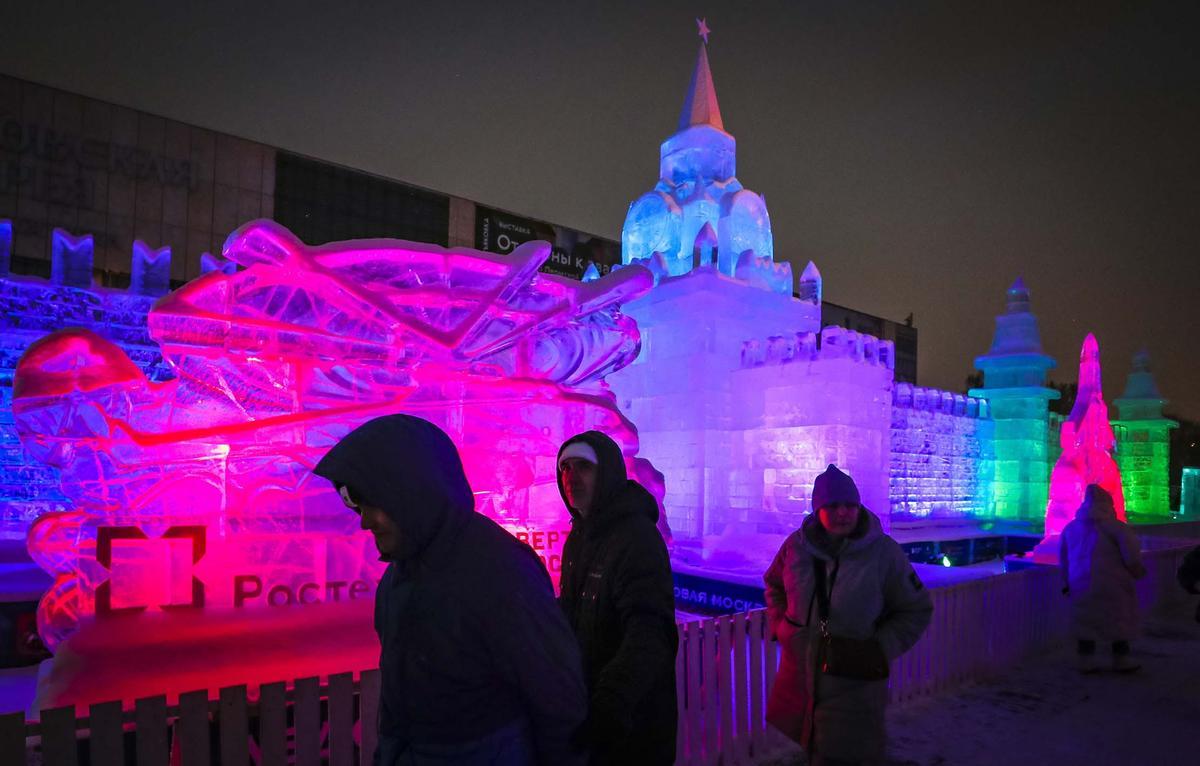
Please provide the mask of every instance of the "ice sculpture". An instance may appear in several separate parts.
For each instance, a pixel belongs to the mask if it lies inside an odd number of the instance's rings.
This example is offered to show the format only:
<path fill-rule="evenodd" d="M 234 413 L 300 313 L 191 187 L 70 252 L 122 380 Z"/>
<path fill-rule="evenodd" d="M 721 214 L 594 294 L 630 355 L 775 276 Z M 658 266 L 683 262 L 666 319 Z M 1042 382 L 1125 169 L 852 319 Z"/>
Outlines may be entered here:
<path fill-rule="evenodd" d="M 1135 354 L 1124 393 L 1114 401 L 1120 418 L 1113 421 L 1118 443 L 1117 460 L 1125 495 L 1126 511 L 1131 520 L 1161 521 L 1170 520 L 1169 478 L 1170 448 L 1170 431 L 1179 424 L 1163 415 L 1163 407 L 1167 401 L 1159 391 L 1150 368 L 1149 354 L 1144 350 Z"/>
<path fill-rule="evenodd" d="M 799 295 L 793 297 L 791 264 L 775 263 L 769 217 L 763 198 L 743 188 L 735 176 L 735 139 L 724 130 L 705 47 L 701 45 L 677 133 L 662 144 L 659 181 L 654 190 L 632 202 L 623 231 L 623 262 L 645 264 L 655 275 L 656 288 L 624 308 L 643 332 L 644 348 L 636 363 L 608 377 L 621 407 L 638 426 L 641 452 L 665 474 L 665 506 L 673 533 L 677 563 L 698 553 L 708 565 L 765 567 L 749 549 L 760 534 L 784 534 L 797 526 L 808 508 L 812 479 L 832 461 L 853 474 L 868 504 L 887 517 L 889 410 L 894 363 L 892 342 L 821 324 L 822 275 L 810 261 L 801 276 Z M 764 547 L 767 560 L 779 543 L 771 538 Z"/>
<path fill-rule="evenodd" d="M 1019 277 L 1008 290 L 1005 313 L 997 316 L 993 342 L 988 354 L 976 358 L 975 366 L 984 373 L 984 388 L 969 390 L 969 396 L 987 399 L 995 423 L 993 499 L 997 519 L 1037 522 L 1043 515 L 1048 495 L 1049 456 L 1048 443 L 1048 402 L 1061 396 L 1058 391 L 1045 385 L 1047 371 L 1055 366 L 1055 360 L 1042 351 L 1037 319 L 1031 310 L 1030 291 Z"/>
<path fill-rule="evenodd" d="M 1120 472 L 1112 456 L 1115 445 L 1115 436 L 1108 417 L 1108 408 L 1103 399 L 1098 343 L 1090 332 L 1085 338 L 1081 351 L 1077 396 L 1069 416 L 1062 426 L 1060 436 L 1062 452 L 1055 465 L 1051 477 L 1045 524 L 1045 542 L 1056 538 L 1081 505 L 1086 487 L 1090 484 L 1099 484 L 1112 496 L 1117 516 L 1120 520 L 1125 521 L 1125 509 Z"/>
<path fill-rule="evenodd" d="M 372 591 L 380 569 L 369 540 L 326 483 L 311 477 L 310 468 L 347 431 L 372 416 L 403 410 L 441 425 L 459 444 L 480 510 L 499 520 L 542 552 L 553 571 L 567 523 L 554 479 L 554 457 L 563 438 L 590 427 L 605 430 L 633 455 L 637 434 L 615 406 L 602 378 L 635 358 L 640 344 L 637 326 L 617 308 L 651 287 L 652 278 L 644 269 L 628 268 L 585 284 L 536 272 L 551 252 L 545 243 L 527 243 L 507 256 L 390 240 L 366 240 L 308 248 L 275 223 L 258 220 L 231 234 L 223 255 L 242 269 L 229 274 L 219 266 L 159 301 L 148 316 L 150 331 L 177 378 L 151 383 L 117 346 L 88 330 L 63 330 L 29 347 L 16 368 L 14 412 L 23 445 L 34 458 L 59 468 L 73 511 L 43 515 L 30 528 L 27 546 L 33 559 L 56 579 L 39 607 L 39 629 L 53 646 L 87 613 L 154 607 L 265 607 L 362 597 Z"/>
<path fill-rule="evenodd" d="M 707 46 L 702 42 L 676 134 L 664 141 L 660 151 L 660 178 L 654 189 L 631 203 L 622 232 L 622 263 L 641 263 L 654 271 L 656 280 L 665 276 L 678 276 L 699 268 L 712 267 L 724 275 L 752 282 L 764 288 L 790 295 L 792 290 L 791 264 L 774 262 L 773 239 L 765 199 L 744 187 L 736 178 L 736 141 L 724 128 L 708 62 Z"/>

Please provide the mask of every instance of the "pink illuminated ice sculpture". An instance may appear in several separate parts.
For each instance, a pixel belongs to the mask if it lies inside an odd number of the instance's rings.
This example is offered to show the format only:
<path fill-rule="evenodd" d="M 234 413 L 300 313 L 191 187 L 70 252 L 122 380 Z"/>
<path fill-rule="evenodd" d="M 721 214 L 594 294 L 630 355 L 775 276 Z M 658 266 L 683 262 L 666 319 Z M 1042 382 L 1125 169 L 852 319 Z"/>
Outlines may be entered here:
<path fill-rule="evenodd" d="M 148 327 L 176 378 L 151 383 L 117 346 L 88 330 L 63 330 L 37 341 L 21 358 L 14 381 L 14 413 L 23 445 L 35 459 L 57 467 L 73 510 L 43 516 L 29 529 L 28 552 L 56 580 L 39 607 L 39 628 L 52 647 L 89 614 L 150 609 L 265 608 L 358 598 L 371 593 L 382 567 L 357 519 L 310 469 L 341 436 L 371 417 L 392 412 L 409 412 L 436 422 L 457 441 L 477 499 L 477 507 L 535 545 L 553 572 L 568 523 L 554 479 L 554 457 L 562 439 L 593 427 L 612 434 L 632 458 L 637 433 L 617 409 L 603 376 L 633 361 L 640 345 L 637 326 L 618 306 L 648 290 L 653 279 L 647 270 L 631 266 L 586 284 L 537 272 L 551 248 L 535 241 L 505 256 L 394 240 L 367 240 L 308 247 L 274 222 L 256 221 L 231 234 L 222 255 L 241 268 L 209 271 L 155 304 Z"/>

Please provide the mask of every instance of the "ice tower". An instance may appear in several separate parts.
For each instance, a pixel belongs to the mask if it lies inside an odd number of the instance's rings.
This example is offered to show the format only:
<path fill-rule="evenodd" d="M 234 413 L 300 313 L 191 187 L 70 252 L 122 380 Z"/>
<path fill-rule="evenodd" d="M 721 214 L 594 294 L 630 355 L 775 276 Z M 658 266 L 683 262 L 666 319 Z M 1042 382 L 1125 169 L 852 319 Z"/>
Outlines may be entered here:
<path fill-rule="evenodd" d="M 706 554 L 737 549 L 742 535 L 790 532 L 809 510 L 812 479 L 832 461 L 855 477 L 867 505 L 886 515 L 891 391 L 894 363 L 892 343 L 836 327 L 821 329 L 822 279 L 815 265 L 808 263 L 794 297 L 791 265 L 774 263 L 770 223 L 763 197 L 744 189 L 734 176 L 735 141 L 723 128 L 705 47 L 701 47 L 677 133 L 662 144 L 659 182 L 654 190 L 632 203 L 623 232 L 623 262 L 647 265 L 655 274 L 656 287 L 622 309 L 638 322 L 643 348 L 633 365 L 606 378 L 623 412 L 637 425 L 642 455 L 666 475 L 665 507 L 678 548 L 700 541 Z"/>
<path fill-rule="evenodd" d="M 680 276 L 700 267 L 715 266 L 723 275 L 753 280 L 769 278 L 771 288 L 778 292 L 792 293 L 791 264 L 782 264 L 776 269 L 763 268 L 773 262 L 773 242 L 765 198 L 743 187 L 736 177 L 736 140 L 725 131 L 709 65 L 706 44 L 702 42 L 679 122 L 679 131 L 661 144 L 659 181 L 654 189 L 631 203 L 622 232 L 622 263 L 643 262 L 659 276 Z"/>
<path fill-rule="evenodd" d="M 1163 416 L 1163 406 L 1167 403 L 1158 390 L 1150 365 L 1149 354 L 1143 350 L 1134 355 L 1132 369 L 1128 377 L 1123 395 L 1114 401 L 1120 417 L 1112 422 L 1118 443 L 1116 459 L 1120 472 L 1125 495 L 1127 513 L 1133 521 L 1160 521 L 1170 518 L 1169 483 L 1169 434 L 1179 424 Z"/>
<path fill-rule="evenodd" d="M 1059 398 L 1059 392 L 1045 385 L 1047 371 L 1055 366 L 1055 361 L 1042 350 L 1037 320 L 1031 311 L 1030 294 L 1022 279 L 1018 278 L 1008 290 L 1006 312 L 996 317 L 996 329 L 989 353 L 976 358 L 975 366 L 984 373 L 984 388 L 970 390 L 970 395 L 988 400 L 995 425 L 995 478 L 993 484 L 995 515 L 998 519 L 1035 521 L 1041 519 L 1047 502 L 1049 473 L 1048 452 L 1048 401 Z"/>

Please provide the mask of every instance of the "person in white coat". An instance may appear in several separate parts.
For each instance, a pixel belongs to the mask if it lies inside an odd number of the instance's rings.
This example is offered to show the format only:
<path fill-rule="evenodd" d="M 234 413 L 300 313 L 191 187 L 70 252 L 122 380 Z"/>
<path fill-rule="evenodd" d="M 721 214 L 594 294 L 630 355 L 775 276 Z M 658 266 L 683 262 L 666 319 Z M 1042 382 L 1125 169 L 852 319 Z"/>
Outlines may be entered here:
<path fill-rule="evenodd" d="M 883 532 L 878 517 L 861 505 L 857 487 L 849 476 L 832 465 L 815 480 L 812 495 L 814 512 L 787 538 L 763 578 L 770 628 L 782 647 L 782 662 L 768 701 L 767 721 L 804 748 L 812 765 L 882 763 L 885 752 L 886 738 L 884 714 L 887 700 L 889 663 L 911 648 L 929 626 L 933 609 L 932 600 L 900 546 Z"/>
<path fill-rule="evenodd" d="M 1112 651 L 1112 668 L 1118 672 L 1134 672 L 1141 666 L 1130 658 L 1130 642 L 1138 629 L 1138 609 L 1135 580 L 1145 575 L 1138 538 L 1127 525 L 1117 519 L 1112 496 L 1097 484 L 1086 487 L 1084 499 L 1073 520 L 1063 530 L 1060 540 L 1060 566 L 1065 594 L 1069 596 L 1071 604 L 1071 628 L 1077 640 L 1077 657 L 1079 669 L 1088 674 L 1101 669 L 1096 656 L 1097 641 L 1110 642 Z"/>

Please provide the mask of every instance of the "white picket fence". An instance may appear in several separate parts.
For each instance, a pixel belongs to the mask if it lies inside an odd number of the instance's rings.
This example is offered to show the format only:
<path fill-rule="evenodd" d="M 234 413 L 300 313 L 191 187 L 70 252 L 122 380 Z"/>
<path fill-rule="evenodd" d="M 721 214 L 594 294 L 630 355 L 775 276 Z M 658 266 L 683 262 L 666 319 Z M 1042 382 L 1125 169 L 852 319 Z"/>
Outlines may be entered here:
<path fill-rule="evenodd" d="M 86 761 L 95 766 L 119 766 L 133 760 L 140 766 L 280 764 L 347 766 L 370 763 L 375 743 L 375 720 L 380 684 L 378 670 L 331 675 L 323 685 L 317 677 L 264 685 L 248 694 L 245 685 L 222 689 L 215 700 L 204 691 L 183 694 L 173 706 L 162 696 L 140 699 L 128 710 L 118 701 L 92 705 L 84 718 L 71 707 L 42 711 L 40 721 L 26 721 L 22 713 L 0 716 L 0 764 L 20 764 L 28 758 L 45 766 L 75 766 Z M 990 677 L 1051 642 L 1067 639 L 1067 606 L 1056 569 L 1040 568 L 933 589 L 934 621 L 920 643 L 892 666 L 891 699 L 896 702 L 938 694 L 964 682 Z M 680 624 L 676 664 L 679 711 L 677 764 L 752 764 L 795 747 L 764 724 L 765 702 L 778 665 L 777 644 L 770 638 L 763 609 L 751 612 Z M 1173 578 L 1188 544 L 1176 543 L 1145 555 L 1149 575 L 1138 584 L 1142 608 L 1177 607 L 1188 600 Z"/>

